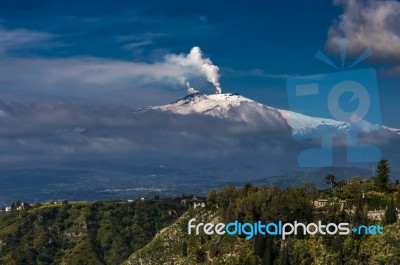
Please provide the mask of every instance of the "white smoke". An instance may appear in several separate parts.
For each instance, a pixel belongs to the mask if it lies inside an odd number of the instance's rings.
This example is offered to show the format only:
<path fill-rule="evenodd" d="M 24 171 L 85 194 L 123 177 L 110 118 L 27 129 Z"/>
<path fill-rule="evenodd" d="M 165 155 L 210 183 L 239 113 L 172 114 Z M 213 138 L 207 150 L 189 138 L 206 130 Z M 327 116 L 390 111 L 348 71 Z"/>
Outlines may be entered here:
<path fill-rule="evenodd" d="M 190 83 L 188 82 L 185 83 L 185 84 L 187 88 L 187 92 L 191 94 L 191 93 L 195 93 L 199 92 L 199 91 L 192 87 Z"/>
<path fill-rule="evenodd" d="M 182 70 L 183 74 L 185 75 L 182 79 L 187 87 L 189 91 L 197 91 L 187 82 L 188 77 L 203 75 L 207 80 L 209 82 L 214 85 L 216 94 L 222 92 L 219 81 L 220 76 L 219 73 L 219 67 L 215 66 L 209 58 L 204 58 L 201 49 L 198 47 L 193 47 L 188 55 L 182 54 L 177 55 L 171 54 L 166 56 L 166 63 L 179 66 Z"/>
<path fill-rule="evenodd" d="M 200 92 L 194 88 L 190 83 L 191 82 L 188 82 L 184 76 L 180 76 L 179 79 L 179 80 L 182 84 L 186 86 L 187 90 L 188 93 L 190 94 Z"/>

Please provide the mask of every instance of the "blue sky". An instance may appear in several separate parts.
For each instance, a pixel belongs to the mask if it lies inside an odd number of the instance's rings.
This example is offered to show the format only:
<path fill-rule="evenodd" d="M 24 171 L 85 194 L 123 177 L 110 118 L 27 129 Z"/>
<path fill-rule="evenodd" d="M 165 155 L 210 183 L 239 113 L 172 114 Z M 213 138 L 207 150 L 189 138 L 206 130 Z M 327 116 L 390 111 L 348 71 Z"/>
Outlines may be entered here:
<path fill-rule="evenodd" d="M 142 106 L 168 103 L 187 94 L 185 86 L 172 78 L 175 73 L 165 62 L 165 56 L 173 54 L 187 54 L 193 46 L 199 46 L 207 58 L 220 68 L 222 92 L 236 92 L 260 102 L 274 107 L 288 108 L 285 83 L 287 77 L 331 72 L 335 70 L 315 59 L 315 52 L 321 47 L 335 62 L 339 62 L 336 38 L 345 37 L 349 39 L 349 59 L 353 61 L 364 48 L 369 47 L 374 51 L 374 56 L 358 67 L 376 67 L 379 74 L 380 97 L 384 124 L 400 128 L 399 107 L 400 56 L 393 51 L 400 43 L 399 33 L 394 22 L 400 21 L 399 1 L 329 1 L 325 0 L 285 1 L 145 1 L 4 1 L 0 3 L 0 95 L 4 101 L 23 102 L 71 102 L 85 106 L 106 105 L 111 108 L 125 107 L 133 109 Z M 195 81 L 196 88 L 207 93 L 214 93 L 208 84 Z M 376 10 L 388 11 L 384 18 Z M 131 69 L 134 79 L 126 69 Z M 380 24 L 379 30 L 373 26 Z M 92 68 L 97 73 L 89 73 Z"/>

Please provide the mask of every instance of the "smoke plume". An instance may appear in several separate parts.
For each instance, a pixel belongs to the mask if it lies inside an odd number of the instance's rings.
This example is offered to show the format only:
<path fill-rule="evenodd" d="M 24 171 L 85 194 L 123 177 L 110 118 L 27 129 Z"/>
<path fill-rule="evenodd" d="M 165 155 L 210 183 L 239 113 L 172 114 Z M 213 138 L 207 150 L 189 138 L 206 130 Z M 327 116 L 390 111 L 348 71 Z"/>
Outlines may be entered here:
<path fill-rule="evenodd" d="M 187 87 L 188 88 L 188 92 L 193 91 L 197 91 L 190 84 L 187 80 L 193 77 L 201 75 L 205 77 L 215 88 L 215 93 L 220 93 L 222 92 L 219 81 L 220 76 L 219 73 L 219 67 L 214 65 L 210 59 L 204 57 L 202 52 L 199 47 L 193 47 L 188 55 L 182 54 L 177 55 L 173 54 L 167 55 L 166 59 L 166 63 L 174 65 L 177 65 L 182 68 L 182 71 L 185 75 L 182 79 Z"/>
<path fill-rule="evenodd" d="M 199 92 L 199 91 L 193 88 L 189 82 L 186 82 L 185 84 L 187 88 L 187 92 L 190 93 L 195 93 Z"/>

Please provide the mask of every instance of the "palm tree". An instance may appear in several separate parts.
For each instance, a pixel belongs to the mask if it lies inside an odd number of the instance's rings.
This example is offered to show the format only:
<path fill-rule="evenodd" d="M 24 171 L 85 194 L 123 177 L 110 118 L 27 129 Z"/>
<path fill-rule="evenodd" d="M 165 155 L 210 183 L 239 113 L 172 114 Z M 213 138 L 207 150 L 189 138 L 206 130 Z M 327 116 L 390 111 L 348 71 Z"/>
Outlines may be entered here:
<path fill-rule="evenodd" d="M 336 182 L 335 180 L 336 178 L 334 174 L 329 174 L 326 176 L 327 184 L 331 186 L 331 191 L 335 185 L 336 187 Z"/>

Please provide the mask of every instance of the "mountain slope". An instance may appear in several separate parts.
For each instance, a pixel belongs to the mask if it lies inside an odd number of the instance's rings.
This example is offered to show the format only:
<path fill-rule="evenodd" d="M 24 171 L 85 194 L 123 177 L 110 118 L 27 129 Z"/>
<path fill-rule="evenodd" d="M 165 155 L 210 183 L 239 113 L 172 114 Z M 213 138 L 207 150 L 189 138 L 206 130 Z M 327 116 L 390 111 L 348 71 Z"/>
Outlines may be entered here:
<path fill-rule="evenodd" d="M 314 133 L 319 130 L 329 130 L 334 133 L 339 134 L 345 133 L 351 127 L 349 123 L 326 118 L 313 117 L 286 110 L 278 109 L 264 105 L 235 93 L 217 94 L 208 95 L 198 92 L 189 95 L 170 104 L 148 107 L 137 110 L 136 112 L 151 111 L 158 111 L 167 112 L 184 115 L 194 114 L 198 114 L 222 118 L 227 118 L 240 121 L 250 122 L 252 117 L 247 114 L 258 114 L 262 116 L 270 117 L 264 114 L 275 112 L 289 125 L 292 130 L 292 134 L 296 136 L 302 136 Z M 375 130 L 382 129 L 400 136 L 400 129 L 396 129 L 383 126 L 376 126 Z"/>

